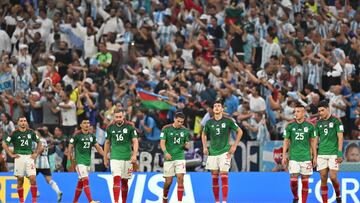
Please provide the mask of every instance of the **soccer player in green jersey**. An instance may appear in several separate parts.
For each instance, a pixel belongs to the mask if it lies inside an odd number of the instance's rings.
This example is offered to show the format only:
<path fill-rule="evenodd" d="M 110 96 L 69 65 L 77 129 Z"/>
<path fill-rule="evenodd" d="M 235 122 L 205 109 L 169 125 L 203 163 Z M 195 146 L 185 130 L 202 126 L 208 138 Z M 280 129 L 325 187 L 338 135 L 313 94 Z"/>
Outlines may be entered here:
<path fill-rule="evenodd" d="M 294 112 L 295 121 L 289 123 L 286 128 L 284 132 L 283 155 L 282 163 L 285 168 L 288 165 L 290 176 L 290 186 L 294 197 L 293 202 L 297 203 L 299 199 L 298 194 L 298 178 L 301 174 L 302 188 L 302 203 L 306 203 L 308 195 L 309 181 L 309 177 L 313 172 L 313 167 L 312 160 L 316 166 L 316 136 L 315 127 L 310 123 L 305 120 L 305 108 L 299 103 L 297 103 Z M 289 148 L 289 159 L 286 155 Z"/>
<path fill-rule="evenodd" d="M 160 135 L 160 146 L 165 155 L 164 170 L 164 175 L 165 181 L 163 195 L 163 203 L 168 203 L 168 195 L 169 189 L 172 183 L 173 178 L 176 174 L 178 184 L 177 193 L 178 202 L 182 202 L 183 195 L 184 189 L 183 179 L 186 172 L 186 163 L 184 154 L 184 150 L 189 148 L 189 130 L 183 126 L 185 115 L 180 112 L 175 113 L 174 123 L 164 126 Z"/>
<path fill-rule="evenodd" d="M 88 174 L 90 169 L 91 157 L 91 152 L 93 145 L 99 153 L 104 157 L 104 152 L 98 143 L 97 143 L 95 135 L 90 131 L 90 121 L 86 118 L 80 123 L 81 130 L 74 135 L 70 140 L 70 143 L 68 149 L 68 160 L 75 160 L 77 164 L 76 166 L 76 170 L 78 174 L 78 181 L 75 193 L 74 202 L 78 202 L 78 199 L 81 194 L 83 188 L 89 202 L 93 203 L 97 202 L 92 200 L 91 194 L 90 192 Z M 75 158 L 73 155 L 73 149 L 75 149 Z"/>
<path fill-rule="evenodd" d="M 325 101 L 321 101 L 318 106 L 318 110 L 320 118 L 316 124 L 316 130 L 319 140 L 318 152 L 317 163 L 317 169 L 320 173 L 321 179 L 321 191 L 323 203 L 328 203 L 328 189 L 327 182 L 329 173 L 330 175 L 330 179 L 333 185 L 336 195 L 336 200 L 338 203 L 341 202 L 340 191 L 340 187 L 339 182 L 337 177 L 337 173 L 339 169 L 339 165 L 342 161 L 343 135 L 344 128 L 343 125 L 339 119 L 331 115 L 328 103 Z"/>
<path fill-rule="evenodd" d="M 125 121 L 125 112 L 122 110 L 117 110 L 114 114 L 114 122 L 110 124 L 107 128 L 107 132 L 105 144 L 104 149 L 105 156 L 104 157 L 104 165 L 109 168 L 109 159 L 107 155 L 110 150 L 110 166 L 113 177 L 113 194 L 115 203 L 118 203 L 120 191 L 120 181 L 121 185 L 122 203 L 126 203 L 128 191 L 128 180 L 132 177 L 133 167 L 137 160 L 138 146 L 138 135 L 132 123 Z M 131 146 L 133 146 L 133 150 L 132 152 Z"/>
<path fill-rule="evenodd" d="M 223 116 L 223 108 L 222 101 L 217 100 L 213 106 L 213 110 L 214 116 L 210 120 L 206 122 L 204 129 L 202 133 L 202 137 L 203 151 L 204 155 L 209 155 L 207 161 L 206 165 L 206 169 L 210 170 L 212 175 L 212 180 L 214 197 L 216 202 L 220 202 L 219 191 L 219 170 L 220 174 L 222 183 L 222 202 L 226 202 L 228 194 L 228 172 L 230 168 L 231 158 L 235 151 L 239 143 L 243 133 L 236 123 L 230 118 Z M 231 130 L 236 131 L 236 139 L 232 146 L 230 146 L 229 141 L 230 134 Z M 207 143 L 207 136 L 211 137 L 210 138 L 210 147 L 208 150 Z"/>
<path fill-rule="evenodd" d="M 37 193 L 36 172 L 35 161 L 37 157 L 42 151 L 42 145 L 38 137 L 34 131 L 28 128 L 28 123 L 26 117 L 20 117 L 18 120 L 18 128 L 9 136 L 3 142 L 3 146 L 4 150 L 8 153 L 10 157 L 15 158 L 14 169 L 14 174 L 17 178 L 17 189 L 20 203 L 24 202 L 23 190 L 24 176 L 28 177 L 30 181 L 31 187 L 32 201 L 33 203 L 37 201 Z M 33 153 L 32 148 L 33 141 L 37 143 L 36 151 Z M 8 145 L 13 144 L 14 151 L 10 150 Z"/>

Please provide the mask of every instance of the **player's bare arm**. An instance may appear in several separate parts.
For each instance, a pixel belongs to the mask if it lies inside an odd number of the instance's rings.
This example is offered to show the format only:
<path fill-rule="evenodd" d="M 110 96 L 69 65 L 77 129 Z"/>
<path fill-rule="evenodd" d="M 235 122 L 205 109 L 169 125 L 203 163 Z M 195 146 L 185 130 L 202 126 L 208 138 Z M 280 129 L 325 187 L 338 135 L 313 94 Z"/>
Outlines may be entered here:
<path fill-rule="evenodd" d="M 3 150 L 4 149 L 9 156 L 13 158 L 18 158 L 21 157 L 17 154 L 13 154 L 15 153 L 11 150 L 9 148 L 6 142 L 4 140 L 2 143 Z"/>
<path fill-rule="evenodd" d="M 110 147 L 110 140 L 106 139 L 104 147 L 104 154 L 103 158 L 105 167 L 108 168 L 109 166 L 109 157 L 108 155 Z"/>
<path fill-rule="evenodd" d="M 40 140 L 37 142 L 37 146 L 35 151 L 31 156 L 31 158 L 35 160 L 39 154 L 41 154 L 43 150 L 42 144 Z"/>
<path fill-rule="evenodd" d="M 311 147 L 312 159 L 313 167 L 316 167 L 317 165 L 317 145 L 318 137 L 314 138 L 311 138 Z"/>
<path fill-rule="evenodd" d="M 99 144 L 97 142 L 94 146 L 101 156 L 105 157 L 104 151 L 103 150 Z"/>
<path fill-rule="evenodd" d="M 229 154 L 234 154 L 234 152 L 235 152 L 240 141 L 243 134 L 243 130 L 242 132 L 241 128 L 238 128 L 236 138 L 234 143 L 231 147 L 229 151 Z"/>
<path fill-rule="evenodd" d="M 165 159 L 168 160 L 172 160 L 172 156 L 167 152 L 165 142 L 167 141 L 163 140 L 160 140 L 160 146 L 165 155 Z"/>
<path fill-rule="evenodd" d="M 286 167 L 288 163 L 288 159 L 286 155 L 286 153 L 288 149 L 290 144 L 290 140 L 287 138 L 285 138 L 283 144 L 283 150 L 282 159 L 282 163 L 283 167 Z"/>
<path fill-rule="evenodd" d="M 338 153 L 337 162 L 340 163 L 343 161 L 342 155 L 343 145 L 343 134 L 342 132 L 338 132 L 337 134 L 338 140 Z"/>
<path fill-rule="evenodd" d="M 190 148 L 190 143 L 189 142 L 185 142 L 184 144 L 184 148 L 185 150 L 189 150 Z"/>
<path fill-rule="evenodd" d="M 202 139 L 203 151 L 204 156 L 205 155 L 209 155 L 207 144 L 207 136 L 203 130 L 201 138 Z"/>
<path fill-rule="evenodd" d="M 131 163 L 133 163 L 133 164 L 137 162 L 137 157 L 139 145 L 138 140 L 137 138 L 132 138 L 133 150 L 131 159 Z"/>
<path fill-rule="evenodd" d="M 68 155 L 67 159 L 71 161 L 74 161 L 73 152 L 74 145 L 73 144 L 69 144 L 68 149 Z"/>

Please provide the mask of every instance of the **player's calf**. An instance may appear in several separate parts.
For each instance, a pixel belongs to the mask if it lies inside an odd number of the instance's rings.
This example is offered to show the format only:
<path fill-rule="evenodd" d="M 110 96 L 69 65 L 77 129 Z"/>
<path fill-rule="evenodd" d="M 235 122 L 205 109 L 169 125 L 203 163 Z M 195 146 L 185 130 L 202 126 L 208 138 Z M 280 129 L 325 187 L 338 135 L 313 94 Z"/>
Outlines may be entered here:
<path fill-rule="evenodd" d="M 120 191 L 120 185 L 121 177 L 119 176 L 114 176 L 113 179 L 114 184 L 113 185 L 113 189 L 114 199 L 115 203 L 118 203 L 119 199 Z"/>
<path fill-rule="evenodd" d="M 308 177 L 302 177 L 302 203 L 306 203 L 308 196 L 309 185 L 309 181 Z"/>
<path fill-rule="evenodd" d="M 298 194 L 298 177 L 294 175 L 294 177 L 293 175 L 290 179 L 290 185 L 291 189 L 294 199 L 294 200 L 298 200 L 299 199 Z"/>
<path fill-rule="evenodd" d="M 122 179 L 121 182 L 121 186 L 122 202 L 125 203 L 126 203 L 127 199 L 128 189 L 128 179 Z"/>

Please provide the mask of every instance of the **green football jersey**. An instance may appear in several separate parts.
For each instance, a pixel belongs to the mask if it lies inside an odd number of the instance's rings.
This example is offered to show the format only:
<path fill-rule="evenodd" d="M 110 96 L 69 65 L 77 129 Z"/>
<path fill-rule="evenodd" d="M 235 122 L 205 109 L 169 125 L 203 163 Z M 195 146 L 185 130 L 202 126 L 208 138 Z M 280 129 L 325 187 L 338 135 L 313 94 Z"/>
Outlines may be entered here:
<path fill-rule="evenodd" d="M 135 128 L 128 122 L 126 122 L 119 126 L 116 124 L 112 124 L 108 126 L 107 130 L 106 139 L 110 141 L 110 159 L 121 160 L 129 160 L 131 159 L 132 149 L 131 150 L 132 143 L 132 139 L 138 137 L 138 135 Z"/>
<path fill-rule="evenodd" d="M 338 138 L 337 134 L 344 131 L 344 127 L 339 119 L 333 116 L 332 115 L 329 119 L 325 120 L 320 119 L 316 124 L 316 130 L 318 137 L 319 135 L 319 140 L 318 155 L 337 155 L 338 153 Z"/>
<path fill-rule="evenodd" d="M 12 134 L 8 136 L 5 140 L 5 141 L 8 145 L 11 143 L 13 144 L 14 148 L 14 152 L 15 154 L 28 155 L 33 153 L 32 148 L 33 141 L 37 143 L 39 142 L 39 138 L 33 130 L 29 129 L 25 130 L 27 131 L 22 132 L 18 129 L 16 129 L 16 130 L 12 132 Z"/>
<path fill-rule="evenodd" d="M 222 117 L 220 120 L 216 120 L 212 118 L 206 122 L 204 129 L 204 133 L 208 136 L 210 137 L 210 142 L 209 155 L 214 156 L 222 154 L 230 150 L 229 138 L 231 130 L 236 131 L 237 131 L 239 127 L 238 126 L 231 118 L 226 117 Z"/>
<path fill-rule="evenodd" d="M 302 122 L 303 123 L 298 123 L 296 121 L 289 123 L 284 132 L 284 138 L 289 139 L 290 141 L 290 155 L 289 159 L 295 161 L 300 161 L 298 162 L 306 161 L 310 161 L 311 159 L 311 154 L 310 150 L 311 150 L 310 138 L 315 138 L 316 136 L 315 127 L 310 123 L 306 121 Z"/>
<path fill-rule="evenodd" d="M 189 141 L 190 134 L 188 129 L 184 127 L 179 128 L 175 128 L 172 124 L 164 127 L 161 132 L 160 137 L 161 140 L 165 140 L 165 144 L 167 152 L 172 156 L 172 160 L 183 160 L 185 159 L 184 152 L 184 144 Z M 167 160 L 165 159 L 165 161 L 169 161 Z"/>
<path fill-rule="evenodd" d="M 78 164 L 82 164 L 88 166 L 90 166 L 91 162 L 91 151 L 93 146 L 97 143 L 96 138 L 94 134 L 84 134 L 80 132 L 80 133 L 74 135 L 70 140 L 70 144 L 73 144 L 75 149 L 75 159 L 77 163 Z"/>

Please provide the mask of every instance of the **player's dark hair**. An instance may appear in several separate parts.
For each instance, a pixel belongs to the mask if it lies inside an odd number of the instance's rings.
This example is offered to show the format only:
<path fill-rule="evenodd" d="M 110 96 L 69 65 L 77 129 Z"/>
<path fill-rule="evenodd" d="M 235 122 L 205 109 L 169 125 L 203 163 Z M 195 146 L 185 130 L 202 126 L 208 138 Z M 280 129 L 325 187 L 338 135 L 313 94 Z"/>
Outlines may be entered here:
<path fill-rule="evenodd" d="M 176 112 L 175 117 L 176 118 L 180 118 L 185 119 L 185 116 L 183 112 Z"/>
<path fill-rule="evenodd" d="M 326 108 L 330 108 L 329 107 L 328 101 L 324 100 L 323 100 L 320 102 L 319 103 L 317 107 L 318 108 L 322 107 Z"/>
<path fill-rule="evenodd" d="M 23 118 L 25 118 L 27 120 L 26 116 L 19 116 L 17 120 L 18 121 Z"/>
<path fill-rule="evenodd" d="M 215 104 L 221 104 L 223 107 L 224 102 L 223 99 L 218 99 L 213 103 L 213 107 Z"/>
<path fill-rule="evenodd" d="M 295 104 L 295 108 L 304 108 L 306 107 L 299 102 L 296 102 Z"/>
<path fill-rule="evenodd" d="M 123 109 L 118 109 L 114 111 L 114 114 L 118 113 L 122 113 L 125 114 L 125 110 Z"/>

